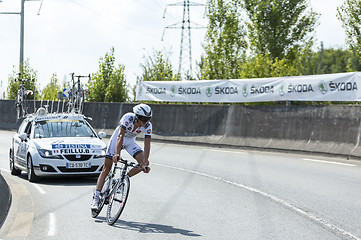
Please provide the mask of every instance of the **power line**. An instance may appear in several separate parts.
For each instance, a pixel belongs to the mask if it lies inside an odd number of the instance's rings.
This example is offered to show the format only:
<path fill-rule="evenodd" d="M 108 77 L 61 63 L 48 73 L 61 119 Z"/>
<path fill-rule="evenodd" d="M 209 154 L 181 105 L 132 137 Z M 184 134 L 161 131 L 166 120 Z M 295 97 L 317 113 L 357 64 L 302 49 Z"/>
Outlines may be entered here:
<path fill-rule="evenodd" d="M 182 21 L 168 26 L 164 29 L 162 37 L 162 42 L 164 37 L 165 31 L 167 29 L 181 29 L 181 39 L 179 59 L 179 63 L 178 72 L 181 74 L 185 73 L 187 77 L 192 77 L 192 58 L 191 33 L 191 29 L 201 29 L 205 27 L 190 21 L 190 6 L 204 6 L 204 4 L 194 3 L 188 0 L 184 0 L 183 2 L 176 3 L 167 5 L 164 11 L 163 18 L 165 18 L 165 14 L 168 6 L 183 6 L 183 17 Z M 186 66 L 190 65 L 187 71 Z"/>
<path fill-rule="evenodd" d="M 83 4 L 75 0 L 69 0 L 74 4 L 75 4 L 84 9 L 94 14 L 120 26 L 123 28 L 133 32 L 151 37 L 156 38 L 156 36 L 152 34 L 144 32 L 144 31 L 137 30 L 132 27 L 125 25 L 109 16 L 99 12 L 91 8 L 90 8 Z"/>

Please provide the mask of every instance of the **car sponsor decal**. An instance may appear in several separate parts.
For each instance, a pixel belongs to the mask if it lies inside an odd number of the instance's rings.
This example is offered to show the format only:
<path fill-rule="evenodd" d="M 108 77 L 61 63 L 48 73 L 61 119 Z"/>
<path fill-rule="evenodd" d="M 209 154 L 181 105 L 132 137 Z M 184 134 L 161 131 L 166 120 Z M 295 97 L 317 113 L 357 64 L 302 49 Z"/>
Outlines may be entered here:
<path fill-rule="evenodd" d="M 52 151 L 54 155 L 69 154 L 98 154 L 98 155 L 102 154 L 102 149 L 101 145 L 87 144 L 52 144 Z"/>
<path fill-rule="evenodd" d="M 84 118 L 80 115 L 48 115 L 39 117 L 41 116 L 36 117 L 35 121 L 41 121 L 58 120 L 84 120 Z"/>

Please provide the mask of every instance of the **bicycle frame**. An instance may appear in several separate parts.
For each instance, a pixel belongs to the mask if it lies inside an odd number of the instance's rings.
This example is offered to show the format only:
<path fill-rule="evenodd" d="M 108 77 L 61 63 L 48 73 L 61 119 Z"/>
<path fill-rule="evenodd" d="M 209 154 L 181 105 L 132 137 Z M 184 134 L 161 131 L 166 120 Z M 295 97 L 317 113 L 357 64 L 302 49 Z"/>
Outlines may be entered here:
<path fill-rule="evenodd" d="M 136 164 L 133 162 L 122 159 L 118 161 L 124 165 L 121 167 L 116 164 L 114 164 L 113 168 L 106 178 L 100 197 L 99 205 L 98 210 L 92 210 L 91 212 L 93 218 L 97 217 L 101 211 L 104 205 L 109 204 L 107 212 L 107 220 L 109 225 L 112 225 L 119 217 L 124 206 L 122 206 L 120 211 L 116 215 L 114 218 L 109 217 L 112 206 L 112 201 L 115 200 L 111 197 L 116 190 L 120 188 L 121 184 L 128 182 L 128 186 L 126 195 L 123 204 L 125 205 L 129 190 L 129 183 L 130 185 L 129 178 L 127 175 L 128 167 L 134 167 L 139 168 L 139 164 Z M 120 176 L 117 178 L 115 178 L 117 169 L 121 170 L 120 171 Z"/>
<path fill-rule="evenodd" d="M 136 164 L 133 162 L 126 160 L 123 159 L 119 160 L 119 162 L 124 164 L 123 167 L 121 167 L 117 166 L 117 163 L 114 164 L 112 172 L 110 174 L 110 178 L 111 178 L 109 186 L 107 190 L 111 190 L 109 192 L 109 194 L 111 193 L 113 188 L 115 187 L 123 181 L 127 173 L 128 167 L 135 167 L 139 168 L 138 164 Z M 116 172 L 117 169 L 121 169 L 120 176 L 118 179 L 114 179 Z M 113 181 L 116 181 L 116 184 L 113 184 Z"/>

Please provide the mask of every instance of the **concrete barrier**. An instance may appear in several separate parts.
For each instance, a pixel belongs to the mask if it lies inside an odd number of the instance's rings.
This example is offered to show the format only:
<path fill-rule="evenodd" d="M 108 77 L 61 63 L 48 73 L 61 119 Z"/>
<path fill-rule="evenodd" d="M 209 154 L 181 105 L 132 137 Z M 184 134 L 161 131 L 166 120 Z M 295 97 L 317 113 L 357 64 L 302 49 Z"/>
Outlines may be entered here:
<path fill-rule="evenodd" d="M 9 188 L 5 180 L 1 174 L 0 172 L 0 204 L 1 202 L 0 209 L 0 229 L 6 217 L 10 206 L 11 200 L 11 193 Z"/>
<path fill-rule="evenodd" d="M 153 140 L 172 141 L 183 143 L 192 143 L 231 146 L 239 148 L 250 148 L 285 151 L 297 151 L 326 154 L 334 154 L 357 158 L 361 158 L 360 138 L 361 124 L 360 114 L 361 106 L 355 105 L 303 106 L 299 105 L 287 106 L 283 105 L 275 106 L 265 106 L 255 105 L 251 106 L 237 105 L 200 105 L 184 104 L 180 105 L 172 104 L 150 104 L 154 113 L 152 121 L 153 127 Z M 125 113 L 131 111 L 134 104 L 122 103 L 85 103 L 84 114 L 92 118 L 90 122 L 95 129 L 106 131 L 107 134 L 111 134 L 118 123 L 121 116 Z M 1 112 L 0 117 L 0 129 L 16 128 L 17 123 L 14 121 L 15 109 L 13 100 L 0 101 Z M 6 115 L 14 114 L 10 116 L 1 116 Z M 37 107 L 41 104 L 37 102 Z"/>

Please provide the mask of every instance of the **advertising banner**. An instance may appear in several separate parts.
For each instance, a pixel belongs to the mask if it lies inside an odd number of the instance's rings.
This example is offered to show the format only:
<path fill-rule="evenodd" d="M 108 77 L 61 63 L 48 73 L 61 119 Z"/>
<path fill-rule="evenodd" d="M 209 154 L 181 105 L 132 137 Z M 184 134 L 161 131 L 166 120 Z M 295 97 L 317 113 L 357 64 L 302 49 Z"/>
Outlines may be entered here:
<path fill-rule="evenodd" d="M 188 81 L 145 81 L 137 83 L 136 92 L 136 101 L 143 101 L 147 100 L 154 101 L 177 102 L 242 102 L 292 101 L 361 101 L 361 73 L 356 72 L 345 73 L 318 75 L 283 77 L 255 79 L 210 80 Z"/>

